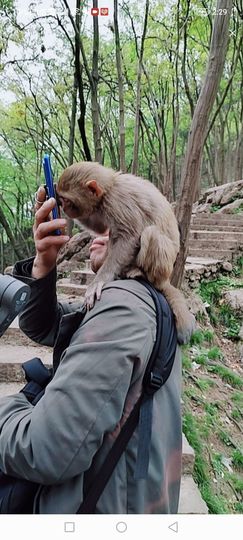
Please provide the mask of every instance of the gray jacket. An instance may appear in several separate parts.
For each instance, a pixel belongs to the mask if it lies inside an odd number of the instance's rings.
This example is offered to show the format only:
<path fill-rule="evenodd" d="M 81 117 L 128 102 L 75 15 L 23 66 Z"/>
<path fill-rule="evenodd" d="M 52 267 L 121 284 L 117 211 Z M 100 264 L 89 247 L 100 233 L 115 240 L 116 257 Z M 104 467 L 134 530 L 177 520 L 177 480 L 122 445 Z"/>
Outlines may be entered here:
<path fill-rule="evenodd" d="M 95 473 L 99 468 L 140 393 L 143 374 L 152 350 L 156 331 L 155 307 L 149 292 L 138 282 L 131 279 L 111 282 L 104 287 L 100 301 L 96 301 L 94 308 L 86 315 L 78 304 L 57 304 L 55 288 L 55 271 L 39 281 L 29 278 L 32 261 L 16 264 L 15 275 L 31 285 L 32 292 L 30 300 L 20 319 L 21 328 L 30 337 L 39 343 L 54 347 L 54 364 L 55 374 L 42 399 L 33 407 L 22 393 L 0 399 L 0 467 L 4 472 L 42 484 L 36 497 L 34 512 L 44 514 L 75 514 L 81 503 L 84 492 Z M 138 434 L 136 429 L 129 443 L 98 502 L 96 512 L 100 514 L 133 514 L 176 513 L 178 509 L 181 469 L 181 417 L 180 406 L 181 384 L 181 362 L 178 348 L 172 372 L 165 385 L 154 396 L 152 435 L 148 476 L 146 480 L 134 480 L 133 475 L 136 461 Z"/>

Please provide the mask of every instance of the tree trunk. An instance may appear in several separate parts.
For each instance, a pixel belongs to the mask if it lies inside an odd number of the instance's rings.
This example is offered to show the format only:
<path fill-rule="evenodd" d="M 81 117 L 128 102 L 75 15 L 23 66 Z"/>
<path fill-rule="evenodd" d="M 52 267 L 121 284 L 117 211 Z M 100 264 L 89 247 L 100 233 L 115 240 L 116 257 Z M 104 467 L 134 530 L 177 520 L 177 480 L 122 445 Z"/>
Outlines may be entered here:
<path fill-rule="evenodd" d="M 75 129 L 77 109 L 77 102 L 78 80 L 78 76 L 80 65 L 80 47 L 78 39 L 75 33 L 75 64 L 73 84 L 72 97 L 72 105 L 70 126 L 69 137 L 69 150 L 68 163 L 69 165 L 73 164 L 74 151 L 75 135 Z M 80 0 L 76 0 L 76 18 L 75 16 L 77 28 L 80 32 L 80 19 L 81 15 L 80 8 Z M 71 238 L 74 223 L 72 219 L 68 217 L 67 222 L 67 233 Z"/>
<path fill-rule="evenodd" d="M 236 145 L 235 160 L 235 164 L 234 181 L 238 181 L 243 179 L 243 122 L 242 122 L 240 131 L 238 139 Z"/>
<path fill-rule="evenodd" d="M 173 195 L 175 191 L 176 161 L 176 155 L 177 141 L 179 126 L 179 87 L 178 64 L 179 56 L 180 34 L 180 0 L 178 0 L 177 5 L 177 31 L 176 48 L 174 61 L 175 65 L 175 77 L 173 81 L 173 94 L 172 107 L 173 121 L 172 140 L 170 156 L 170 161 L 169 161 L 164 190 L 164 194 L 171 203 L 173 200 Z"/>
<path fill-rule="evenodd" d="M 77 109 L 77 91 L 78 89 L 79 101 L 79 110 L 80 114 L 78 120 L 78 124 L 86 160 L 88 161 L 92 161 L 91 153 L 87 139 L 85 125 L 86 104 L 85 103 L 83 84 L 83 76 L 82 78 L 83 67 L 81 63 L 80 52 L 80 32 L 82 12 L 81 4 L 81 0 L 76 0 L 76 25 L 79 35 L 79 37 L 75 31 L 75 70 L 74 74 L 73 97 L 73 102 L 72 117 L 74 114 L 76 119 L 76 111 L 74 111 L 76 105 Z M 73 161 L 73 154 L 72 159 Z M 75 119 L 74 122 L 75 125 Z"/>
<path fill-rule="evenodd" d="M 172 283 L 176 286 L 180 286 L 182 281 L 185 263 L 187 255 L 191 215 L 192 211 L 192 207 L 199 184 L 203 150 L 206 136 L 209 118 L 216 96 L 219 86 L 222 74 L 227 50 L 229 34 L 229 22 L 232 9 L 232 0 L 218 0 L 216 10 L 217 13 L 222 13 L 218 10 L 227 9 L 226 15 L 215 14 L 214 24 L 209 54 L 208 64 L 205 77 L 198 100 L 195 108 L 188 140 L 186 155 L 182 172 L 181 183 L 182 189 L 179 204 L 177 208 L 176 213 L 181 232 L 181 247 L 175 265 L 172 278 Z"/>
<path fill-rule="evenodd" d="M 119 31 L 118 20 L 118 0 L 114 0 L 114 30 L 115 34 L 116 56 L 116 60 L 118 79 L 119 101 L 119 130 L 120 146 L 119 151 L 120 161 L 119 166 L 122 172 L 126 172 L 125 149 L 125 123 L 124 100 L 124 95 L 123 78 L 121 56 L 121 52 Z"/>
<path fill-rule="evenodd" d="M 135 121 L 134 140 L 134 147 L 132 167 L 132 174 L 137 174 L 138 170 L 138 163 L 139 141 L 140 114 L 141 94 L 141 79 L 143 67 L 142 68 L 143 60 L 144 46 L 147 28 L 148 17 L 149 5 L 149 0 L 146 0 L 145 13 L 143 32 L 142 37 L 138 64 L 137 81 L 136 107 Z"/>
<path fill-rule="evenodd" d="M 13 235 L 10 227 L 6 219 L 3 211 L 0 206 L 0 223 L 3 227 L 16 255 L 19 260 L 22 259 L 23 255 L 23 254 L 18 248 L 16 245 L 14 236 Z"/>
<path fill-rule="evenodd" d="M 92 72 L 92 79 L 93 83 L 91 87 L 91 101 L 92 115 L 93 131 L 93 135 L 95 151 L 95 161 L 102 163 L 102 152 L 101 139 L 99 117 L 98 92 L 98 81 L 99 77 L 98 72 L 98 66 L 99 44 L 99 33 L 98 16 L 93 16 L 93 49 Z M 98 0 L 93 0 L 93 8 L 98 8 Z"/>

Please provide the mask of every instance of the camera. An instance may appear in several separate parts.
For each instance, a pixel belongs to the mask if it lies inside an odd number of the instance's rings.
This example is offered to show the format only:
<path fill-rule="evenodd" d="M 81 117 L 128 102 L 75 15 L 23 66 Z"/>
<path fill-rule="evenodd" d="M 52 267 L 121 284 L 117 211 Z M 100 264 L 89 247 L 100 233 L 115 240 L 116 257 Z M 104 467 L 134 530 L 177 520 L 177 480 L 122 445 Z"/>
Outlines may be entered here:
<path fill-rule="evenodd" d="M 17 279 L 9 275 L 4 275 L 0 274 L 0 337 L 2 336 L 16 316 L 21 312 L 28 300 L 30 295 L 30 287 Z"/>

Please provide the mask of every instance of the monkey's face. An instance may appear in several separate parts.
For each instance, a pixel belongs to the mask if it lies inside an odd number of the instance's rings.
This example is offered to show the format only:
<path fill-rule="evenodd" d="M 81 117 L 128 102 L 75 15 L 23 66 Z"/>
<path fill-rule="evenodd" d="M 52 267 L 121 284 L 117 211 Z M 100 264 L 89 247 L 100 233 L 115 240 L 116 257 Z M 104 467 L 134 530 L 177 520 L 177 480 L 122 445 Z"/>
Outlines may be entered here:
<path fill-rule="evenodd" d="M 64 197 L 60 195 L 57 193 L 58 204 L 61 206 L 65 214 L 69 217 L 73 219 L 78 218 L 80 215 L 80 210 L 76 204 L 69 199 L 71 198 Z"/>
<path fill-rule="evenodd" d="M 71 186 L 67 189 L 67 186 L 63 186 L 61 182 L 57 185 L 56 193 L 57 193 L 58 202 L 63 209 L 65 214 L 72 219 L 78 219 L 81 223 L 86 224 L 86 222 L 93 214 L 97 213 L 97 209 L 102 195 L 97 194 L 95 190 L 89 185 L 80 183 L 78 186 L 78 184 Z"/>
<path fill-rule="evenodd" d="M 87 163 L 74 164 L 64 170 L 57 185 L 56 191 L 59 202 L 63 209 L 66 215 L 72 219 L 76 219 L 84 225 L 99 233 L 101 228 L 99 223 L 99 230 L 95 227 L 94 216 L 100 215 L 100 206 L 103 196 L 103 189 L 95 178 L 93 171 L 94 164 L 86 162 Z M 105 230 L 103 226 L 101 230 Z"/>

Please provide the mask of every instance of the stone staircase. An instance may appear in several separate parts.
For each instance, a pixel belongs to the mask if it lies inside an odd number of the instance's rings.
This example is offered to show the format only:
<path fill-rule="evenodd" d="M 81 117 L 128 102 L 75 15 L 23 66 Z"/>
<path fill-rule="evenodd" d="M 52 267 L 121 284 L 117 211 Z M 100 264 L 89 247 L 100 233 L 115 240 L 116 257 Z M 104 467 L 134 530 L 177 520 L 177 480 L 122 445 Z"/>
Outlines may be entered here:
<path fill-rule="evenodd" d="M 0 397 L 13 394 L 19 391 L 24 386 L 24 378 L 21 364 L 25 361 L 35 356 L 40 357 L 47 367 L 52 365 L 52 348 L 44 347 L 35 344 L 24 335 L 19 328 L 17 319 L 16 319 L 2 337 L 0 343 Z M 189 445 L 183 434 L 183 445 L 182 476 L 179 509 L 179 514 L 207 514 L 208 510 L 192 477 L 195 458 L 194 450 Z M 86 275 L 89 276 L 89 270 Z"/>
<path fill-rule="evenodd" d="M 219 260 L 223 260 L 232 261 L 233 257 L 243 251 L 243 214 L 204 213 L 192 215 L 189 245 L 189 251 L 188 255 L 195 258 L 199 257 L 208 258 Z"/>

